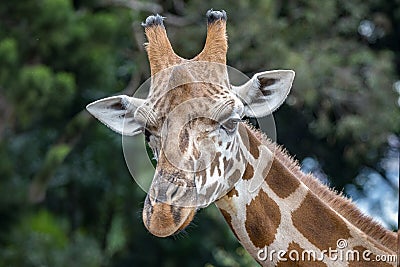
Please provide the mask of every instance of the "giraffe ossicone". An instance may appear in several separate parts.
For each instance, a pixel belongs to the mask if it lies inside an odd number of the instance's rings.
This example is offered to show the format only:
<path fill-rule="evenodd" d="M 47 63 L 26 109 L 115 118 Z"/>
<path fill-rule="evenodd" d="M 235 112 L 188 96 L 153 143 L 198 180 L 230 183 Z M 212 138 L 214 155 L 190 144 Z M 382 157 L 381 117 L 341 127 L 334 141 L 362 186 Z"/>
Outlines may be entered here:
<path fill-rule="evenodd" d="M 157 161 L 155 172 L 144 203 L 143 216 L 144 225 L 153 234 L 160 237 L 176 234 L 190 224 L 197 210 L 215 202 L 231 228 L 241 243 L 258 262 L 265 266 L 272 266 L 286 263 L 275 255 L 264 261 L 256 257 L 263 248 L 286 251 L 295 250 L 299 252 L 310 249 L 319 253 L 329 248 L 336 248 L 338 238 L 348 241 L 347 250 L 370 250 L 374 255 L 394 253 L 395 238 L 394 234 L 382 228 L 361 214 L 352 203 L 320 183 L 312 176 L 303 174 L 296 163 L 281 149 L 263 134 L 242 120 L 244 116 L 263 117 L 270 115 L 283 103 L 291 88 L 295 74 L 290 70 L 277 70 L 258 73 L 238 87 L 230 84 L 229 68 L 226 64 L 227 43 L 226 32 L 226 12 L 209 10 L 207 14 L 207 38 L 203 50 L 193 59 L 184 59 L 175 54 L 166 34 L 162 16 L 149 16 L 143 24 L 148 41 L 146 45 L 151 71 L 150 83 L 147 97 L 141 99 L 133 96 L 115 96 L 95 101 L 87 106 L 87 110 L 110 128 L 126 137 L 143 133 Z M 323 266 L 347 266 L 347 262 L 336 262 L 329 258 L 315 259 L 311 263 Z M 310 266 L 310 260 L 305 263 L 295 261 L 297 265 Z"/>

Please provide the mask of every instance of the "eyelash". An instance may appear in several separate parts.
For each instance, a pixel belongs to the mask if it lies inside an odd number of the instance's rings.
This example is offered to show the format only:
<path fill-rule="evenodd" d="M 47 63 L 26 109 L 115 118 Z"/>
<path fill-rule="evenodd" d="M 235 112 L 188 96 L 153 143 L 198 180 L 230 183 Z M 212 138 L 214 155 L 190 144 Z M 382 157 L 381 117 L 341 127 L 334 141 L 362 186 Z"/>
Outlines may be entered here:
<path fill-rule="evenodd" d="M 230 119 L 220 125 L 221 128 L 225 130 L 228 134 L 231 134 L 235 132 L 237 128 L 238 123 L 242 120 L 239 119 Z"/>
<path fill-rule="evenodd" d="M 152 146 L 150 146 L 150 137 L 153 135 L 146 129 L 144 130 L 145 140 L 146 142 L 151 149 L 153 153 L 153 159 L 157 161 L 158 159 L 158 151 L 155 147 L 154 150 Z"/>
<path fill-rule="evenodd" d="M 147 129 L 144 129 L 145 140 L 148 144 L 150 142 L 150 138 L 151 134 Z"/>

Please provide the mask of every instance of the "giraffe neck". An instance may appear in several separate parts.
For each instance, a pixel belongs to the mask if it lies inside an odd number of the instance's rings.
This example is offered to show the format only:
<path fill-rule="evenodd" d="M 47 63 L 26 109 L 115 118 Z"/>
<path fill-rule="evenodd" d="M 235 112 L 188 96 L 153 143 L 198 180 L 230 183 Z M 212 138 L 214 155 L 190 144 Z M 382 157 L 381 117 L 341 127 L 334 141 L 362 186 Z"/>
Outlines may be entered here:
<path fill-rule="evenodd" d="M 347 199 L 326 187 L 310 175 L 303 174 L 296 163 L 279 148 L 268 140 L 260 133 L 243 124 L 241 128 L 241 136 L 245 130 L 249 142 L 247 151 L 242 151 L 243 156 L 247 161 L 247 165 L 240 179 L 229 193 L 215 203 L 218 207 L 235 235 L 250 254 L 263 266 L 282 266 L 290 261 L 289 252 L 295 259 L 297 250 L 301 260 L 302 253 L 307 256 L 306 250 L 315 252 L 316 259 L 312 262 L 318 266 L 348 266 L 346 260 L 351 257 L 344 255 L 341 260 L 335 260 L 332 249 L 348 255 L 351 251 L 358 251 L 361 260 L 363 251 L 370 250 L 369 258 L 373 258 L 377 255 L 395 255 L 396 235 L 384 229 L 365 216 Z M 271 151 L 276 151 L 269 161 L 262 156 L 271 155 Z M 309 262 L 298 261 L 298 265 L 311 266 Z M 393 266 L 386 263 L 379 263 L 383 266 Z M 289 261 L 279 260 L 286 257 Z M 343 243 L 347 246 L 341 250 Z M 261 185 L 254 187 L 254 180 L 256 185 Z"/>

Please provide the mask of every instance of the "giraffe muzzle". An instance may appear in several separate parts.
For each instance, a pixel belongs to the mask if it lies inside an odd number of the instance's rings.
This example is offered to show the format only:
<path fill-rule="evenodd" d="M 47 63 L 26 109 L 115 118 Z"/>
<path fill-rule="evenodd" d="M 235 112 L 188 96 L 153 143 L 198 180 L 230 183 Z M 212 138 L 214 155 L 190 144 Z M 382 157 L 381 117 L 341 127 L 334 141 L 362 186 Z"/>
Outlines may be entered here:
<path fill-rule="evenodd" d="M 144 224 L 150 233 L 158 237 L 167 237 L 178 233 L 187 227 L 193 219 L 196 212 L 196 208 L 192 207 L 181 207 L 168 204 L 152 199 L 152 197 L 148 195 L 145 201 L 142 216 Z"/>

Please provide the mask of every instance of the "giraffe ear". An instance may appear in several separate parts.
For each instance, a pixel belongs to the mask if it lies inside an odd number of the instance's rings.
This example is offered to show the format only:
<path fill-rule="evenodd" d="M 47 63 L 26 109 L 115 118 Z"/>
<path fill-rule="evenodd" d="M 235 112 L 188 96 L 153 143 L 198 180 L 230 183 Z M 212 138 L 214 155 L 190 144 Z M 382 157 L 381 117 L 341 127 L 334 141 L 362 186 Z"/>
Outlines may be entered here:
<path fill-rule="evenodd" d="M 240 86 L 232 86 L 232 90 L 241 98 L 245 107 L 244 111 L 244 115 L 251 117 L 263 117 L 268 115 L 275 111 L 284 101 L 289 93 L 291 87 L 295 76 L 295 72 L 291 70 L 275 70 L 273 71 L 267 71 L 255 74 L 248 82 Z"/>
<path fill-rule="evenodd" d="M 101 99 L 89 104 L 86 108 L 88 111 L 90 113 L 108 127 L 114 131 L 121 134 L 130 136 L 135 135 L 141 132 L 142 124 L 137 121 L 134 116 L 136 109 L 143 104 L 145 100 L 127 96 L 125 95 L 120 95 L 118 96 L 109 97 Z"/>

